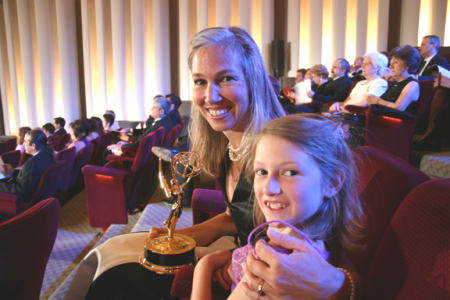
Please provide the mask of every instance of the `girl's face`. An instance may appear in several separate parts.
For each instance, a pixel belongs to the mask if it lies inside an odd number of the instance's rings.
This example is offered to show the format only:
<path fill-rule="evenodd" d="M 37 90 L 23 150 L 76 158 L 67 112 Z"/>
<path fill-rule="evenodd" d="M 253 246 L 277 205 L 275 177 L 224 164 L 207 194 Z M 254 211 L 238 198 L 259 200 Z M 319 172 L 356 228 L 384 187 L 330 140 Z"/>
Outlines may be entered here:
<path fill-rule="evenodd" d="M 248 118 L 247 114 L 249 106 L 249 90 L 241 63 L 239 57 L 233 53 L 225 53 L 212 47 L 208 47 L 199 51 L 194 57 L 192 67 L 192 78 L 194 82 L 193 95 L 193 101 L 199 108 L 201 113 L 213 129 L 222 132 L 231 131 L 244 132 Z"/>
<path fill-rule="evenodd" d="M 103 118 L 102 122 L 104 130 L 105 129 L 109 129 L 109 123 Z"/>
<path fill-rule="evenodd" d="M 294 225 L 304 221 L 310 217 L 317 211 L 325 197 L 331 197 L 333 194 L 331 188 L 324 188 L 322 182 L 322 176 L 318 165 L 312 157 L 293 144 L 283 139 L 273 136 L 268 135 L 263 137 L 258 143 L 255 155 L 254 168 L 255 175 L 254 182 L 254 190 L 259 205 L 267 221 L 274 220 L 282 220 Z"/>
<path fill-rule="evenodd" d="M 76 136 L 75 135 L 72 127 L 71 126 L 69 132 L 72 140 L 77 140 Z"/>

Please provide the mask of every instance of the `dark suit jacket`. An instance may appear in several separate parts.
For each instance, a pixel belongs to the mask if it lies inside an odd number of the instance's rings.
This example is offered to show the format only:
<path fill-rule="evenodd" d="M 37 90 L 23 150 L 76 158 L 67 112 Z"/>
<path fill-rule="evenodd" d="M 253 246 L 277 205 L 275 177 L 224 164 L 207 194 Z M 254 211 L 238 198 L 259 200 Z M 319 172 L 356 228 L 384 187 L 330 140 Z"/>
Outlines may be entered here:
<path fill-rule="evenodd" d="M 132 143 L 131 143 L 127 145 L 134 148 L 138 148 L 140 142 L 143 137 L 152 132 L 156 130 L 162 126 L 166 129 L 165 134 L 167 134 L 169 130 L 173 127 L 171 122 L 167 115 L 159 120 L 152 126 L 147 127 L 140 135 L 136 136 L 134 136 L 134 135 L 129 138 L 134 139 L 136 139 L 136 141 Z"/>
<path fill-rule="evenodd" d="M 40 152 L 29 159 L 26 162 L 23 166 L 16 179 L 14 183 L 8 182 L 0 182 L 0 192 L 15 194 L 19 196 L 19 200 L 23 202 L 28 202 L 31 200 L 29 198 L 34 188 L 38 182 L 44 170 L 48 167 L 54 164 L 52 156 L 47 152 L 45 150 L 41 150 Z"/>
<path fill-rule="evenodd" d="M 433 72 L 429 71 L 428 72 L 428 67 L 432 66 L 433 65 L 438 65 L 448 70 L 449 70 L 449 62 L 443 57 L 438 54 L 436 54 L 431 60 L 428 64 L 426 69 L 423 71 L 421 76 L 431 76 Z M 422 58 L 421 63 L 423 62 L 424 58 Z"/>
<path fill-rule="evenodd" d="M 313 100 L 318 100 L 325 103 L 343 102 L 347 97 L 350 88 L 353 82 L 347 75 L 345 75 L 335 80 L 331 80 L 319 86 L 313 97 Z"/>
<path fill-rule="evenodd" d="M 54 132 L 53 136 L 61 135 L 59 136 L 61 136 L 67 133 L 65 129 L 63 128 L 60 129 Z"/>
<path fill-rule="evenodd" d="M 172 127 L 180 123 L 180 114 L 178 110 L 179 109 L 175 109 L 171 111 L 170 111 L 168 115 L 167 116 L 170 120 L 172 124 Z M 146 128 L 151 127 L 154 121 L 154 118 L 150 116 L 149 117 L 146 121 Z"/>

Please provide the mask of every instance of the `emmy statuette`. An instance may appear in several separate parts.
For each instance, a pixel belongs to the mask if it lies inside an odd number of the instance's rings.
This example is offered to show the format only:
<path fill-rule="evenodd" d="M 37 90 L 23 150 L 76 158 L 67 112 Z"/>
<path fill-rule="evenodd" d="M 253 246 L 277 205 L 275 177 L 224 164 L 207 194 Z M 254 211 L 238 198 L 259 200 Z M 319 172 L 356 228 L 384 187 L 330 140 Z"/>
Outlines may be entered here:
<path fill-rule="evenodd" d="M 153 147 L 152 152 L 159 157 L 159 177 L 161 185 L 169 199 L 176 195 L 176 200 L 171 209 L 170 215 L 163 224 L 168 229 L 168 233 L 161 234 L 152 239 L 148 238 L 144 241 L 144 251 L 141 255 L 140 260 L 141 265 L 152 271 L 161 274 L 174 274 L 184 265 L 195 265 L 197 261 L 195 254 L 195 248 L 196 244 L 195 240 L 188 236 L 174 233 L 177 222 L 183 210 L 182 201 L 184 193 L 183 189 L 193 177 L 199 175 L 202 169 L 202 162 L 200 156 L 196 153 L 191 151 L 183 152 L 157 147 Z M 169 185 L 164 177 L 162 167 L 162 160 L 169 161 L 172 174 L 172 178 Z M 176 174 L 187 180 L 180 185 L 176 178 Z M 179 167 L 183 166 L 183 171 L 179 172 Z"/>

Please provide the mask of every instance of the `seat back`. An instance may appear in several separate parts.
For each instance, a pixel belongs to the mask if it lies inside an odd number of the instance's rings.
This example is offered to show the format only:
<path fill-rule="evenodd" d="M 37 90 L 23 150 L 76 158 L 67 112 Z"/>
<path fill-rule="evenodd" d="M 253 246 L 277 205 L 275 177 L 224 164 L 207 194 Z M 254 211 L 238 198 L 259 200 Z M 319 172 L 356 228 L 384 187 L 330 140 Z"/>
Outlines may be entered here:
<path fill-rule="evenodd" d="M 131 168 L 131 172 L 134 173 L 138 172 L 144 168 L 144 166 L 148 165 L 150 161 L 150 156 L 153 155 L 151 150 L 153 146 L 155 146 L 156 139 L 156 135 L 158 135 L 154 132 L 152 132 L 143 137 L 139 145 L 136 156 L 135 156 L 133 164 Z"/>
<path fill-rule="evenodd" d="M 7 149 L 8 151 L 12 151 L 15 150 L 17 143 L 17 137 L 12 137 L 14 138 L 11 138 L 6 141 L 7 145 Z"/>
<path fill-rule="evenodd" d="M 170 129 L 166 136 L 165 137 L 162 146 L 168 148 L 172 147 L 173 144 L 178 137 L 178 136 L 181 131 L 181 126 L 182 125 L 178 124 L 177 125 Z"/>
<path fill-rule="evenodd" d="M 70 134 L 64 134 L 63 136 L 62 134 L 59 145 L 58 150 L 59 151 L 65 148 L 66 144 L 69 143 L 70 139 Z"/>
<path fill-rule="evenodd" d="M 101 136 L 98 137 L 89 141 L 90 144 L 94 145 L 94 147 L 90 162 L 90 164 L 95 165 L 98 160 L 99 150 L 100 150 Z"/>
<path fill-rule="evenodd" d="M 401 202 L 412 189 L 421 184 L 429 180 L 428 176 L 410 164 L 390 154 L 371 146 L 364 146 L 352 150 L 355 155 L 357 168 L 359 172 L 359 197 L 365 208 L 365 216 L 366 234 L 364 242 L 366 246 L 363 251 L 356 253 L 348 253 L 349 258 L 360 274 L 364 277 L 377 247 L 387 228 L 391 219 Z"/>
<path fill-rule="evenodd" d="M 52 146 L 54 150 L 59 151 L 58 148 L 59 150 L 59 145 L 61 140 L 61 136 L 59 135 L 55 135 L 57 136 L 53 136 L 49 138 L 48 139 L 48 143 Z"/>
<path fill-rule="evenodd" d="M 70 178 L 71 178 L 71 172 L 73 168 L 76 156 L 76 148 L 74 147 L 70 147 L 72 148 L 67 148 L 60 151 L 56 154 L 56 156 L 59 161 L 64 160 L 66 161 L 65 166 L 63 171 L 61 177 L 58 189 L 62 192 L 66 192 L 68 190 Z"/>
<path fill-rule="evenodd" d="M 30 197 L 30 203 L 36 203 L 44 199 L 56 197 L 57 196 L 57 192 L 62 174 L 65 169 L 65 160 L 60 160 L 59 162 L 46 168 L 43 172 Z"/>
<path fill-rule="evenodd" d="M 60 207 L 59 203 L 56 199 L 52 198 L 43 201 L 21 214 L 10 219 L 0 224 L 0 268 L 1 272 L 0 281 L 0 299 L 39 299 L 43 279 L 46 266 L 56 238 L 58 228 L 60 213 Z"/>
<path fill-rule="evenodd" d="M 74 165 L 72 169 L 71 176 L 70 174 L 69 188 L 74 187 L 77 182 L 78 176 L 82 177 L 82 175 L 81 171 L 82 167 L 89 163 L 94 149 L 94 145 L 91 144 L 81 149 L 75 159 Z"/>
<path fill-rule="evenodd" d="M 367 274 L 365 282 L 367 299 L 450 299 L 450 293 L 449 285 L 450 273 L 450 179 L 435 179 L 422 184 L 411 191 L 403 201 L 393 217 L 377 249 Z"/>
<path fill-rule="evenodd" d="M 5 142 L 1 142 L 0 145 L 0 154 L 2 154 L 8 152 L 8 144 L 6 140 Z"/>
<path fill-rule="evenodd" d="M 28 159 L 32 157 L 33 156 L 27 153 L 25 152 L 27 151 L 23 151 L 21 154 L 20 160 L 19 163 L 19 167 L 22 166 L 23 166 L 23 165 Z"/>
<path fill-rule="evenodd" d="M 3 161 L 5 164 L 9 164 L 14 168 L 18 167 L 20 162 L 21 154 L 20 150 L 13 150 L 0 155 Z"/>

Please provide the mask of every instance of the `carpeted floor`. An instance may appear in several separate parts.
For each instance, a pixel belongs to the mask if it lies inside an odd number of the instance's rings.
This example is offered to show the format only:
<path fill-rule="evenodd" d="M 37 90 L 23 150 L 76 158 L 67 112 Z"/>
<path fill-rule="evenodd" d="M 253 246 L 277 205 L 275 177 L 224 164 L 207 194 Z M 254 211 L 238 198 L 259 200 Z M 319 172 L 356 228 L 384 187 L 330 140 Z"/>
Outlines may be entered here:
<path fill-rule="evenodd" d="M 61 208 L 60 223 L 56 241 L 47 266 L 42 287 L 40 300 L 55 299 L 63 299 L 63 291 L 67 289 L 71 280 L 66 280 L 74 275 L 74 271 L 80 262 L 93 247 L 112 237 L 117 235 L 130 233 L 143 213 L 139 213 L 128 216 L 128 225 L 112 225 L 105 234 L 100 228 L 93 228 L 89 226 L 86 203 L 86 199 L 84 189 Z M 214 189 L 214 181 L 210 178 L 203 175 L 200 176 L 200 182 L 195 187 Z M 148 203 L 158 203 L 165 198 L 164 191 L 160 188 L 158 188 Z M 165 221 L 171 209 L 155 207 L 153 210 L 157 211 Z M 191 218 L 184 219 L 182 214 L 178 228 L 188 226 L 193 223 Z M 141 221 L 141 225 L 139 230 L 148 230 L 149 223 Z M 159 218 L 154 221 L 159 224 Z M 54 292 L 61 288 L 58 293 Z M 185 209 L 185 211 L 190 211 L 190 209 Z"/>

